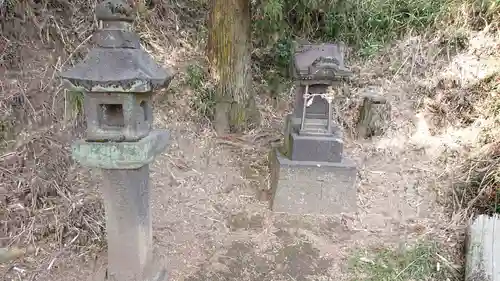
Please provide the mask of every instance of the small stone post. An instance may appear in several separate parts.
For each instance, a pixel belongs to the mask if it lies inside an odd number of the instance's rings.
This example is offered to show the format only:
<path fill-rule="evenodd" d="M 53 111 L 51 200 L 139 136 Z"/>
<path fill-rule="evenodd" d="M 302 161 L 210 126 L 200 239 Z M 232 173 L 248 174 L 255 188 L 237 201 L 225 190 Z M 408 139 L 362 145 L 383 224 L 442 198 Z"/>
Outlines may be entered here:
<path fill-rule="evenodd" d="M 375 136 L 379 136 L 383 134 L 389 125 L 391 116 L 391 105 L 384 97 L 376 93 L 376 89 L 372 88 L 368 88 L 367 91 L 363 95 L 363 102 L 359 112 L 359 115 L 357 124 L 358 138 L 369 138 Z"/>
<path fill-rule="evenodd" d="M 150 206 L 149 165 L 157 154 L 161 153 L 167 146 L 168 132 L 161 130 L 152 130 L 153 117 L 152 102 L 152 92 L 158 88 L 167 87 L 173 77 L 173 73 L 158 66 L 150 56 L 141 48 L 138 36 L 132 31 L 133 13 L 132 8 L 122 0 L 106 0 L 96 6 L 96 17 L 99 21 L 99 29 L 94 36 L 96 47 L 90 50 L 86 58 L 80 63 L 61 75 L 73 90 L 84 92 L 84 105 L 87 127 L 85 139 L 76 141 L 72 148 L 73 158 L 84 166 L 101 169 L 103 177 L 102 190 L 106 215 L 106 223 L 108 251 L 107 281 L 166 281 L 166 270 L 153 259 L 152 226 Z"/>

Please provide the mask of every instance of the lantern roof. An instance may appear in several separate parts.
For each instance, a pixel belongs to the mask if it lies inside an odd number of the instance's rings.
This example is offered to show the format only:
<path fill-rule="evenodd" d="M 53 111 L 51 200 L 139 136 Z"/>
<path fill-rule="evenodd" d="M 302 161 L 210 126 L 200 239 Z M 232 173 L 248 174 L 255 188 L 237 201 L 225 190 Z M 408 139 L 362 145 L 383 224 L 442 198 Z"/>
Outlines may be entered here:
<path fill-rule="evenodd" d="M 165 69 L 158 65 L 150 55 L 142 49 L 139 37 L 132 30 L 132 24 L 133 19 L 132 8 L 126 3 L 121 0 L 105 0 L 96 7 L 96 18 L 101 21 L 99 30 L 93 35 L 95 45 L 83 60 L 72 68 L 62 73 L 61 77 L 70 83 L 71 87 L 90 92 L 147 92 L 159 88 L 167 87 L 174 75 L 170 69 Z"/>
<path fill-rule="evenodd" d="M 353 74 L 344 64 L 344 52 L 343 44 L 302 44 L 297 46 L 293 53 L 293 60 L 292 64 L 293 68 L 293 73 L 296 79 L 300 81 L 308 81 L 307 84 L 328 84 L 331 82 L 345 78 L 351 77 Z"/>

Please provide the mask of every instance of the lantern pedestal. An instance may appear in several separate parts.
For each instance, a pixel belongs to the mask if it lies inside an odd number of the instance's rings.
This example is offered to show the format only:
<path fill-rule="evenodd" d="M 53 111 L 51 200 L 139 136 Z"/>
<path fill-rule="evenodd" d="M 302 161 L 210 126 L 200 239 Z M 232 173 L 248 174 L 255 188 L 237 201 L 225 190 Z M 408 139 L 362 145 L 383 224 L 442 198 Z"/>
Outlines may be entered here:
<path fill-rule="evenodd" d="M 106 215 L 106 223 L 108 251 L 107 281 L 166 281 L 166 270 L 159 262 L 153 259 L 152 228 L 150 205 L 149 165 L 145 165 L 138 169 L 120 170 L 102 169 L 103 179 L 102 190 Z"/>
<path fill-rule="evenodd" d="M 165 150 L 168 144 L 169 135 L 168 131 L 154 130 L 146 137 L 136 142 L 91 142 L 84 140 L 78 140 L 73 143 L 72 148 L 72 158 L 84 166 L 105 169 L 137 169 L 152 162 L 155 156 Z"/>
<path fill-rule="evenodd" d="M 168 144 L 169 135 L 167 131 L 156 130 L 137 142 L 91 142 L 79 140 L 73 144 L 72 155 L 74 159 L 84 166 L 101 169 L 103 181 L 101 188 L 106 215 L 106 224 L 108 252 L 107 278 L 99 281 L 163 281 L 167 280 L 166 270 L 161 262 L 153 260 L 152 225 L 150 206 L 149 164 L 154 160 L 155 156 L 162 152 Z"/>
<path fill-rule="evenodd" d="M 72 148 L 72 157 L 83 166 L 100 169 L 102 173 L 102 192 L 105 209 L 108 252 L 107 276 L 93 281 L 155 281 L 165 281 L 167 277 L 166 270 L 161 260 L 154 260 L 153 253 L 152 224 L 150 200 L 149 165 L 168 145 L 169 133 L 162 130 L 153 130 L 153 102 L 152 97 L 155 91 L 168 86 L 174 75 L 171 70 L 162 68 L 141 47 L 139 38 L 133 31 L 133 24 L 135 13 L 126 0 L 102 0 L 96 7 L 96 18 L 99 22 L 99 29 L 93 38 L 95 45 L 81 62 L 61 74 L 68 86 L 73 90 L 83 92 L 85 113 L 87 126 L 85 138 L 75 142 Z"/>
<path fill-rule="evenodd" d="M 282 212 L 294 214 L 310 214 L 333 215 L 343 212 L 352 212 L 356 210 L 357 194 L 355 186 L 357 171 L 356 167 L 354 163 L 345 158 L 340 162 L 297 161 L 291 160 L 284 156 L 278 149 L 274 149 L 270 155 L 271 183 L 271 190 L 273 198 L 271 205 L 271 209 L 276 212 Z"/>

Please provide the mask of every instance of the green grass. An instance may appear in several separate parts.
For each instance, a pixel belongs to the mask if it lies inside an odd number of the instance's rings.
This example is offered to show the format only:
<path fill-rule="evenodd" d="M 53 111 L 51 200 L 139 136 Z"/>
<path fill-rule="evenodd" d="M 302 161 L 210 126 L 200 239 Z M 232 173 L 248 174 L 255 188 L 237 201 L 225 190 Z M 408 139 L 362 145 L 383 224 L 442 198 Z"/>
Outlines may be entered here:
<path fill-rule="evenodd" d="M 205 83 L 207 79 L 206 74 L 203 68 L 196 64 L 192 64 L 187 67 L 186 74 L 186 84 L 194 91 L 194 95 L 191 99 L 190 106 L 201 116 L 205 117 L 209 119 L 213 119 L 215 106 L 215 94 L 214 89 Z"/>
<path fill-rule="evenodd" d="M 201 89 L 203 85 L 203 81 L 205 80 L 205 74 L 203 69 L 200 65 L 192 64 L 187 67 L 187 68 L 186 72 L 187 76 L 186 82 L 188 86 L 190 86 L 193 90 L 197 91 Z"/>
<path fill-rule="evenodd" d="M 359 55 L 368 56 L 374 55 L 384 46 L 396 39 L 409 33 L 418 34 L 446 29 L 451 32 L 465 28 L 476 29 L 484 28 L 486 24 L 494 22 L 498 23 L 500 10 L 500 0 L 344 0 L 329 1 L 305 0 L 270 0 L 264 2 L 255 10 L 254 33 L 260 43 L 264 42 L 271 45 L 278 45 L 285 39 L 303 38 L 314 41 L 322 41 L 341 40 L 356 48 Z"/>
<path fill-rule="evenodd" d="M 340 5 L 332 9 L 327 16 L 327 21 L 325 25 L 326 38 L 339 38 L 358 48 L 361 55 L 370 56 L 376 53 L 379 49 L 393 40 L 411 31 L 422 32 L 431 27 L 443 11 L 442 7 L 447 5 L 448 0 L 437 0 L 433 1 L 423 0 L 356 0 L 352 1 L 340 1 Z"/>
<path fill-rule="evenodd" d="M 422 242 L 401 253 L 393 250 L 383 249 L 372 253 L 362 252 L 356 252 L 349 262 L 350 270 L 354 277 L 351 281 L 406 281 L 429 280 L 458 280 L 459 273 L 447 263 L 440 253 L 438 248 L 434 243 L 428 242 Z"/>

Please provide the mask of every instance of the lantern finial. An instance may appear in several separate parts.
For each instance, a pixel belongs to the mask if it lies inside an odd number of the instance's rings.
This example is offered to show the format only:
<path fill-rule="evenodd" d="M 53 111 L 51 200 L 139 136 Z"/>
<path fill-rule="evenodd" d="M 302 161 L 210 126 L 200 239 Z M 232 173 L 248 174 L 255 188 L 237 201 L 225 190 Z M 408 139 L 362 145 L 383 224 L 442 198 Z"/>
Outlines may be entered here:
<path fill-rule="evenodd" d="M 98 20 L 107 21 L 128 21 L 133 22 L 133 9 L 125 1 L 121 0 L 106 0 L 99 3 L 96 7 L 95 15 Z"/>

